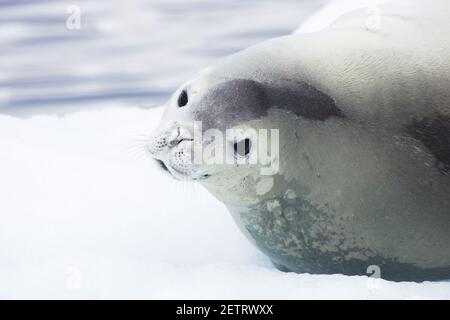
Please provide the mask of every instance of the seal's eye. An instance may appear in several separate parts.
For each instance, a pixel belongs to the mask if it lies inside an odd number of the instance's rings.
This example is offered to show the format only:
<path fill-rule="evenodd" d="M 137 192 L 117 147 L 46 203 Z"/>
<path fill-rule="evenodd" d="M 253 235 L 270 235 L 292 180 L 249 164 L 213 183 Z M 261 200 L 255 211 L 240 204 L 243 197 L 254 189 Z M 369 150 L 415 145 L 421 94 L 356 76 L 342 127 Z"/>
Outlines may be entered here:
<path fill-rule="evenodd" d="M 235 155 L 238 155 L 242 157 L 246 156 L 250 153 L 251 145 L 251 140 L 247 138 L 235 143 L 234 144 L 234 151 Z"/>
<path fill-rule="evenodd" d="M 186 91 L 187 90 L 183 90 L 180 95 L 178 99 L 178 105 L 179 107 L 183 107 L 187 105 L 188 101 L 188 95 Z"/>

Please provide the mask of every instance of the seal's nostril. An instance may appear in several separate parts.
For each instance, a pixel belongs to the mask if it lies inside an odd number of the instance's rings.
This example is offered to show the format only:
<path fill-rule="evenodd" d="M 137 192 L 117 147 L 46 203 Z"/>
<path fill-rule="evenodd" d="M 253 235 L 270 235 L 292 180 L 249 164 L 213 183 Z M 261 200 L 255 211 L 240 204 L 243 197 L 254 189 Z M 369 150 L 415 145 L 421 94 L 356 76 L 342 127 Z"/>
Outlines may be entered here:
<path fill-rule="evenodd" d="M 168 146 L 171 147 L 175 147 L 179 144 L 184 141 L 193 141 L 193 140 L 188 130 L 184 129 L 176 124 L 175 123 L 176 127 L 170 132 L 168 139 Z"/>
<path fill-rule="evenodd" d="M 172 132 L 169 138 L 169 146 L 173 147 L 177 145 L 181 142 L 182 138 L 180 137 L 181 133 L 181 131 L 180 127 L 177 127 L 176 130 L 172 131 Z"/>
<path fill-rule="evenodd" d="M 170 142 L 170 146 L 174 147 L 175 146 L 176 146 L 182 142 L 185 141 L 193 141 L 193 139 L 185 138 L 180 138 L 182 137 L 175 139 Z"/>

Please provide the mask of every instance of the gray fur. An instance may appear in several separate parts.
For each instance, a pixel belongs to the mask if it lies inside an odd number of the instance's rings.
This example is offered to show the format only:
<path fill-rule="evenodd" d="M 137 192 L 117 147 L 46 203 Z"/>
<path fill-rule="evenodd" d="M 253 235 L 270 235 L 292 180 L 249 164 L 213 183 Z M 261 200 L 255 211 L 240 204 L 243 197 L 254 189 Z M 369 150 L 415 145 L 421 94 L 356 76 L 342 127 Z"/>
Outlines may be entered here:
<path fill-rule="evenodd" d="M 195 119 L 203 121 L 207 128 L 217 128 L 223 130 L 254 119 L 259 119 L 267 115 L 268 111 L 275 108 L 286 110 L 294 115 L 300 116 L 306 119 L 313 120 L 324 121 L 331 117 L 345 118 L 345 116 L 330 97 L 304 82 L 300 82 L 285 80 L 278 80 L 268 83 L 257 82 L 253 80 L 237 79 L 224 82 L 210 89 L 195 108 Z"/>

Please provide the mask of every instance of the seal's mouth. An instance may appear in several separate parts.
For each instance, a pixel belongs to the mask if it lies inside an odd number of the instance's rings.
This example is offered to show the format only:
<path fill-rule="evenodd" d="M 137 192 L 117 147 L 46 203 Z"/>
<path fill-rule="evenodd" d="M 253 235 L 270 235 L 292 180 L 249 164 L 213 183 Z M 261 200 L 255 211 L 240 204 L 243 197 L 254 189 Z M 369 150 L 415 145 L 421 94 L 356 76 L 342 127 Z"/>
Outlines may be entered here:
<path fill-rule="evenodd" d="M 158 159 L 154 159 L 154 160 L 159 168 L 164 171 L 164 172 L 177 180 L 183 180 L 183 178 L 179 177 L 170 170 L 169 169 L 163 161 Z M 186 179 L 192 180 L 195 181 L 199 181 L 208 179 L 208 178 L 212 176 L 209 174 L 204 174 L 194 178 L 186 176 L 186 175 L 181 172 L 176 172 L 178 173 Z"/>

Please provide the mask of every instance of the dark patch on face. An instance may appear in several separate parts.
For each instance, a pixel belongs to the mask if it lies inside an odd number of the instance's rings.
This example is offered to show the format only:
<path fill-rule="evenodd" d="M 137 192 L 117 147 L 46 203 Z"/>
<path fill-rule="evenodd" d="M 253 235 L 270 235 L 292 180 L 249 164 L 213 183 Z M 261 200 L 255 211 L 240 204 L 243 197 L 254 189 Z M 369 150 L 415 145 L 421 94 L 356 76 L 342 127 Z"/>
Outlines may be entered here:
<path fill-rule="evenodd" d="M 331 117 L 345 118 L 345 116 L 330 97 L 306 83 L 284 80 L 279 80 L 268 83 L 260 83 L 255 81 L 238 79 L 222 83 L 209 91 L 202 99 L 196 107 L 194 111 L 196 120 L 201 120 L 207 128 L 211 128 L 224 129 L 232 127 L 242 122 L 263 118 L 271 108 L 276 108 L 285 110 L 309 120 L 324 121 Z"/>
<path fill-rule="evenodd" d="M 275 82 L 271 85 L 267 87 L 267 95 L 269 107 L 275 107 L 292 111 L 293 113 L 306 119 L 324 121 L 327 119 L 332 117 L 345 118 L 345 117 L 341 110 L 337 107 L 334 101 L 329 96 L 304 82 L 295 82 L 283 80 Z"/>
<path fill-rule="evenodd" d="M 450 175 L 450 116 L 440 115 L 442 114 L 436 114 L 435 116 L 421 119 L 422 120 L 416 120 L 407 127 L 407 133 L 422 143 L 432 154 L 440 165 L 440 168 L 445 175 Z"/>

